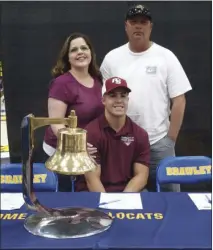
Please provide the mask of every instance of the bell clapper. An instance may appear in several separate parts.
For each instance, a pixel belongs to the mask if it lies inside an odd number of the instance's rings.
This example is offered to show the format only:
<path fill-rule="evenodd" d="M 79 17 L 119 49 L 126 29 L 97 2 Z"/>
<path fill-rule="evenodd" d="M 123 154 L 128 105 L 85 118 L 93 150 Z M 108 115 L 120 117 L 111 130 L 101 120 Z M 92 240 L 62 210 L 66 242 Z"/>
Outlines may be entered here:
<path fill-rule="evenodd" d="M 71 175 L 70 178 L 71 179 L 72 191 L 73 193 L 75 190 L 75 186 L 76 176 Z"/>

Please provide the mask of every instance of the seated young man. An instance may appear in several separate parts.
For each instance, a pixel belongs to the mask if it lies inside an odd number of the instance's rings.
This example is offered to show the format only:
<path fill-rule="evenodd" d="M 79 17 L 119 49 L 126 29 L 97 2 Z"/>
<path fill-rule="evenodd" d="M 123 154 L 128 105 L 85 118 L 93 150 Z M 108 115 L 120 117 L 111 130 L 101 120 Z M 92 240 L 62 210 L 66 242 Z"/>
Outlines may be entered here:
<path fill-rule="evenodd" d="M 85 129 L 87 130 L 88 142 L 98 149 L 96 154 L 91 156 L 94 157 L 98 165 L 97 171 L 86 173 L 85 178 L 81 178 L 77 183 L 76 188 L 77 191 L 83 191 L 87 190 L 95 192 L 141 192 L 147 183 L 149 172 L 150 148 L 147 132 L 135 124 L 126 114 L 128 106 L 129 94 L 131 91 L 127 86 L 126 81 L 118 77 L 114 77 L 107 80 L 105 84 L 106 88 L 106 91 L 103 96 L 103 103 L 105 107 L 105 111 L 103 115 L 89 123 Z"/>

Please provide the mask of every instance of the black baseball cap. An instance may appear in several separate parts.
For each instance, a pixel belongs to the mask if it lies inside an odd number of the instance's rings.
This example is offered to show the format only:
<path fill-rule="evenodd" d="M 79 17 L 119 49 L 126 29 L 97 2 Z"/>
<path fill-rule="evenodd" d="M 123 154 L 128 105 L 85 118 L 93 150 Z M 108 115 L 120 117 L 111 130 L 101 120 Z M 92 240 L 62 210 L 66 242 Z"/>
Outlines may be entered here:
<path fill-rule="evenodd" d="M 131 19 L 136 16 L 143 16 L 150 20 L 151 21 L 152 21 L 152 17 L 151 12 L 148 8 L 141 4 L 135 4 L 131 6 L 130 6 L 126 14 L 126 20 Z"/>

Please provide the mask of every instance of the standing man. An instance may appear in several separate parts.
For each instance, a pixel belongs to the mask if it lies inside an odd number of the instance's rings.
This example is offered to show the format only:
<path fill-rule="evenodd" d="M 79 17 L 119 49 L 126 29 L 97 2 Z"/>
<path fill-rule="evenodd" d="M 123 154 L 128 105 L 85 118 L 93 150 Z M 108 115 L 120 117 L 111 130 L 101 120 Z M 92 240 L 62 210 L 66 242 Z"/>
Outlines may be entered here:
<path fill-rule="evenodd" d="M 141 192 L 147 184 L 149 173 L 150 147 L 147 132 L 133 122 L 130 118 L 126 116 L 126 111 L 128 106 L 129 94 L 130 90 L 127 86 L 126 80 L 116 77 L 106 80 L 106 90 L 103 96 L 103 102 L 105 109 L 104 114 L 92 121 L 86 126 L 88 142 L 98 149 L 95 155 L 93 155 L 98 165 L 98 170 L 84 174 L 86 183 L 83 176 L 76 184 L 76 191 L 85 191 L 87 190 L 95 192 Z"/>
<path fill-rule="evenodd" d="M 192 89 L 188 79 L 177 57 L 169 50 L 151 41 L 150 37 L 153 25 L 152 18 L 150 10 L 142 5 L 138 4 L 130 7 L 126 14 L 125 28 L 129 42 L 109 52 L 105 57 L 101 66 L 101 70 L 104 80 L 114 76 L 118 76 L 125 79 L 132 90 L 130 97 L 129 106 L 127 114 L 133 121 L 148 132 L 151 149 L 150 178 L 148 186 L 148 191 L 156 191 L 156 168 L 160 160 L 166 157 L 175 155 L 175 143 L 182 124 L 186 102 L 184 94 Z M 163 187 L 163 191 L 180 191 L 180 185 L 176 184 L 168 184 Z M 172 105 L 170 110 L 170 101 Z"/>

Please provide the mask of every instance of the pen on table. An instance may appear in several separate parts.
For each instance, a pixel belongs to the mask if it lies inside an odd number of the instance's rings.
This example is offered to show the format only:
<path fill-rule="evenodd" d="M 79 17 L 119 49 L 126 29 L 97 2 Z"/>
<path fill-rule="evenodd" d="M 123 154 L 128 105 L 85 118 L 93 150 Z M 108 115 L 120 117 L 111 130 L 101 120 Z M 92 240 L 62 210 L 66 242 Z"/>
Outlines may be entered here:
<path fill-rule="evenodd" d="M 205 195 L 206 198 L 209 204 L 213 204 L 212 203 L 211 197 L 210 199 L 208 195 Z"/>
<path fill-rule="evenodd" d="M 120 201 L 121 200 L 115 200 L 113 201 L 106 202 L 100 203 L 99 202 L 99 206 L 107 205 L 112 203 Z"/>

